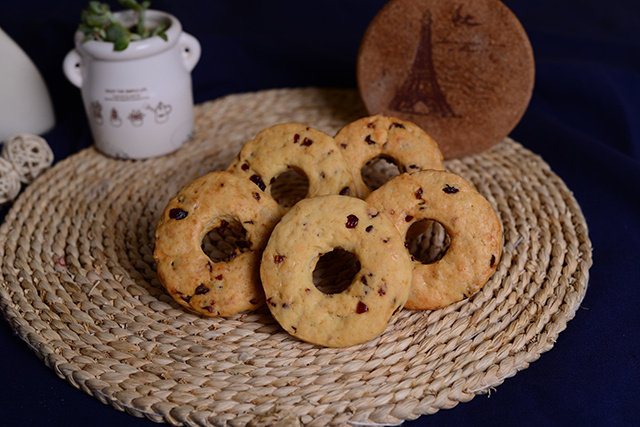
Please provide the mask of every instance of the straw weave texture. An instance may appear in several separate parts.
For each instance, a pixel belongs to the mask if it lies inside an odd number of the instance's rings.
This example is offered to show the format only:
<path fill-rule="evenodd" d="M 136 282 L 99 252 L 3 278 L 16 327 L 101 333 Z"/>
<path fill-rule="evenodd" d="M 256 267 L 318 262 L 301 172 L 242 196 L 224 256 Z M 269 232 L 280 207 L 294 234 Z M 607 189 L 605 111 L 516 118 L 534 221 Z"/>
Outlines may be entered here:
<path fill-rule="evenodd" d="M 265 127 L 284 122 L 301 122 L 332 134 L 345 124 L 365 114 L 354 90 L 277 89 L 230 96 L 196 106 L 196 133 L 193 140 L 172 155 L 141 161 L 112 160 L 89 148 L 62 161 L 29 186 L 17 200 L 0 229 L 0 307 L 16 332 L 59 376 L 103 402 L 134 415 L 178 425 L 328 425 L 395 424 L 465 402 L 499 384 L 551 349 L 586 294 L 592 249 L 583 215 L 570 191 L 541 158 L 508 138 L 482 154 L 446 162 L 447 169 L 470 180 L 496 209 L 504 228 L 504 252 L 494 277 L 474 296 L 441 310 L 421 312 L 403 310 L 381 336 L 368 343 L 343 349 L 324 348 L 301 342 L 284 332 L 265 309 L 227 319 L 203 318 L 181 309 L 163 290 L 157 278 L 152 256 L 155 228 L 164 206 L 184 185 L 211 170 L 224 169 L 243 144 Z"/>

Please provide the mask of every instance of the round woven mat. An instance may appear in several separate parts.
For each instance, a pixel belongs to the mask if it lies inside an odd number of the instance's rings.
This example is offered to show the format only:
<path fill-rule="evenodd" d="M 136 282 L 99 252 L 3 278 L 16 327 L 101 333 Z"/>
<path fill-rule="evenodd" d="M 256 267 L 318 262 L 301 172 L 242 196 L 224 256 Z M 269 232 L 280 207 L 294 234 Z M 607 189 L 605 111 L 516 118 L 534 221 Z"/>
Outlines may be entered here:
<path fill-rule="evenodd" d="M 265 309 L 229 319 L 200 317 L 182 310 L 162 289 L 157 279 L 152 256 L 155 226 L 166 203 L 184 185 L 210 170 L 225 168 L 242 144 L 264 128 L 280 122 L 302 122 L 332 134 L 341 126 L 365 114 L 354 90 L 286 89 L 228 96 L 196 107 L 196 136 L 173 155 L 141 161 L 112 160 L 89 148 L 61 162 L 28 187 L 14 205 L 0 229 L 0 307 L 15 330 L 57 374 L 103 402 L 135 415 L 173 424 L 206 425 L 270 425 L 278 421 L 288 424 L 395 424 L 469 400 L 515 374 L 550 349 L 585 295 L 591 258 L 591 246 L 582 212 L 568 189 L 542 159 L 508 138 L 483 154 L 447 162 L 445 167 L 471 181 L 495 207 L 504 226 L 505 250 L 496 273 L 478 294 L 439 311 L 416 312 L 403 310 L 382 335 L 369 343 L 344 349 L 323 348 L 298 341 L 282 330 Z"/>

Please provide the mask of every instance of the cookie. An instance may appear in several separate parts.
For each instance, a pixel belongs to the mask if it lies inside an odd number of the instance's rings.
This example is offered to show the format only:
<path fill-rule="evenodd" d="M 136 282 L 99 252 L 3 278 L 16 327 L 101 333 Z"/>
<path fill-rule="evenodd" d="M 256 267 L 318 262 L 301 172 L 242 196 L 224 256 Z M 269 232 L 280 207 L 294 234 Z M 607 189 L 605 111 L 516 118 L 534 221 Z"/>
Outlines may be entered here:
<path fill-rule="evenodd" d="M 365 166 L 376 159 L 382 158 L 396 165 L 399 173 L 428 169 L 444 170 L 443 157 L 436 142 L 418 126 L 410 122 L 391 117 L 377 115 L 359 119 L 343 127 L 334 138 L 341 150 L 343 156 L 352 169 L 353 176 L 356 188 L 356 195 L 361 198 L 365 198 L 373 189 L 365 182 L 366 174 Z"/>
<path fill-rule="evenodd" d="M 334 194 L 349 195 L 353 193 L 354 185 L 350 171 L 331 136 L 303 124 L 290 123 L 276 125 L 262 131 L 252 140 L 245 144 L 236 158 L 226 170 L 251 180 L 256 185 L 279 202 L 283 208 L 288 208 L 303 198 Z M 280 177 L 286 174 L 299 176 L 290 192 L 295 194 L 287 194 L 287 187 L 276 195 L 275 189 Z"/>
<path fill-rule="evenodd" d="M 269 309 L 275 318 L 286 331 L 302 340 L 315 344 L 332 347 L 343 347 L 366 342 L 380 334 L 386 327 L 392 315 L 403 307 L 408 295 L 411 276 L 411 262 L 398 233 L 387 217 L 360 199 L 336 195 L 301 200 L 285 215 L 275 228 L 263 254 L 260 273 Z M 314 271 L 324 258 L 337 251 L 351 254 L 356 258 L 353 278 L 347 278 L 347 286 L 344 290 L 333 288 L 320 290 L 314 283 Z"/>
<path fill-rule="evenodd" d="M 262 250 L 266 244 L 271 231 L 281 216 L 281 210 L 277 203 L 248 180 L 223 171 L 216 171 L 199 178 L 180 191 L 169 203 L 163 213 L 156 231 L 154 256 L 160 281 L 172 297 L 185 308 L 205 316 L 229 316 L 260 307 L 264 302 L 264 293 L 259 281 L 259 263 Z M 217 230 L 221 235 L 230 230 L 235 230 L 235 245 L 227 260 L 215 262 L 203 250 L 203 239 L 211 230 Z"/>
<path fill-rule="evenodd" d="M 367 203 L 388 215 L 404 240 L 413 223 L 424 220 L 435 220 L 443 226 L 450 239 L 449 247 L 440 259 L 432 263 L 425 264 L 412 258 L 413 267 L 411 291 L 405 307 L 411 309 L 438 309 L 468 297 L 480 289 L 495 271 L 502 253 L 503 237 L 501 223 L 491 204 L 466 181 L 458 175 L 441 171 L 421 171 L 411 174 L 403 174 L 394 178 L 368 196 Z"/>
<path fill-rule="evenodd" d="M 392 0 L 387 3 L 374 18 L 363 36 L 357 62 L 357 77 L 360 94 L 368 114 L 383 114 L 399 117 L 416 123 L 437 141 L 445 159 L 458 158 L 483 151 L 505 138 L 518 123 L 526 110 L 533 91 L 535 66 L 532 47 L 525 31 L 515 15 L 500 0 Z"/>

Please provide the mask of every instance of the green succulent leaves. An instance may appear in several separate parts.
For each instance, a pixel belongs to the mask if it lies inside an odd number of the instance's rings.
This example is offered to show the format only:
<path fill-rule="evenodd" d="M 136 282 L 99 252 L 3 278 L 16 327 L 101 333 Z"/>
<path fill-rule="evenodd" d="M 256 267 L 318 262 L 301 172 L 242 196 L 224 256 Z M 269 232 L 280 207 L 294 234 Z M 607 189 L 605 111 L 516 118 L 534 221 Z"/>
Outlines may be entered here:
<path fill-rule="evenodd" d="M 150 1 L 144 1 L 140 4 L 135 0 L 117 0 L 122 6 L 135 12 L 137 16 L 137 23 L 129 28 L 125 27 L 114 15 L 107 4 L 97 1 L 90 1 L 87 8 L 81 12 L 81 22 L 78 28 L 84 35 L 83 42 L 94 40 L 113 42 L 115 51 L 121 51 L 127 48 L 130 42 L 152 37 L 156 35 L 167 41 L 167 37 L 166 32 L 167 26 L 162 24 L 152 28 L 148 28 L 145 24 L 145 13 L 150 5 Z"/>

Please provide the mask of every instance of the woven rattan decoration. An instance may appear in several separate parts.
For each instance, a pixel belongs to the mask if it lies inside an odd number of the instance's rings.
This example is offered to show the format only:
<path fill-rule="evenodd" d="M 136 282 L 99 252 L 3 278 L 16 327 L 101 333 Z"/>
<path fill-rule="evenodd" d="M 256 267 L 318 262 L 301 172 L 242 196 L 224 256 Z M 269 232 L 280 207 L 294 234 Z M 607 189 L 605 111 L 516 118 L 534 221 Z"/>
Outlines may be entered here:
<path fill-rule="evenodd" d="M 194 139 L 173 155 L 141 161 L 113 160 L 89 148 L 60 162 L 29 186 L 18 199 L 0 229 L 0 300 L 3 313 L 17 332 L 59 376 L 103 402 L 128 413 L 174 424 L 201 425 L 246 424 L 269 425 L 277 422 L 323 426 L 329 424 L 395 424 L 467 401 L 520 371 L 551 348 L 585 296 L 591 259 L 591 246 L 582 212 L 569 190 L 542 159 L 509 138 L 481 154 L 445 163 L 447 169 L 471 181 L 496 209 L 504 228 L 504 253 L 496 273 L 480 292 L 443 310 L 420 312 L 403 310 L 382 335 L 368 343 L 344 349 L 321 348 L 295 339 L 279 328 L 266 309 L 228 319 L 201 318 L 180 308 L 161 288 L 155 273 L 152 255 L 155 227 L 166 202 L 184 185 L 208 171 L 225 168 L 242 144 L 266 127 L 283 122 L 301 122 L 332 134 L 345 124 L 365 114 L 354 90 L 287 89 L 228 96 L 196 107 L 196 133 Z"/>

